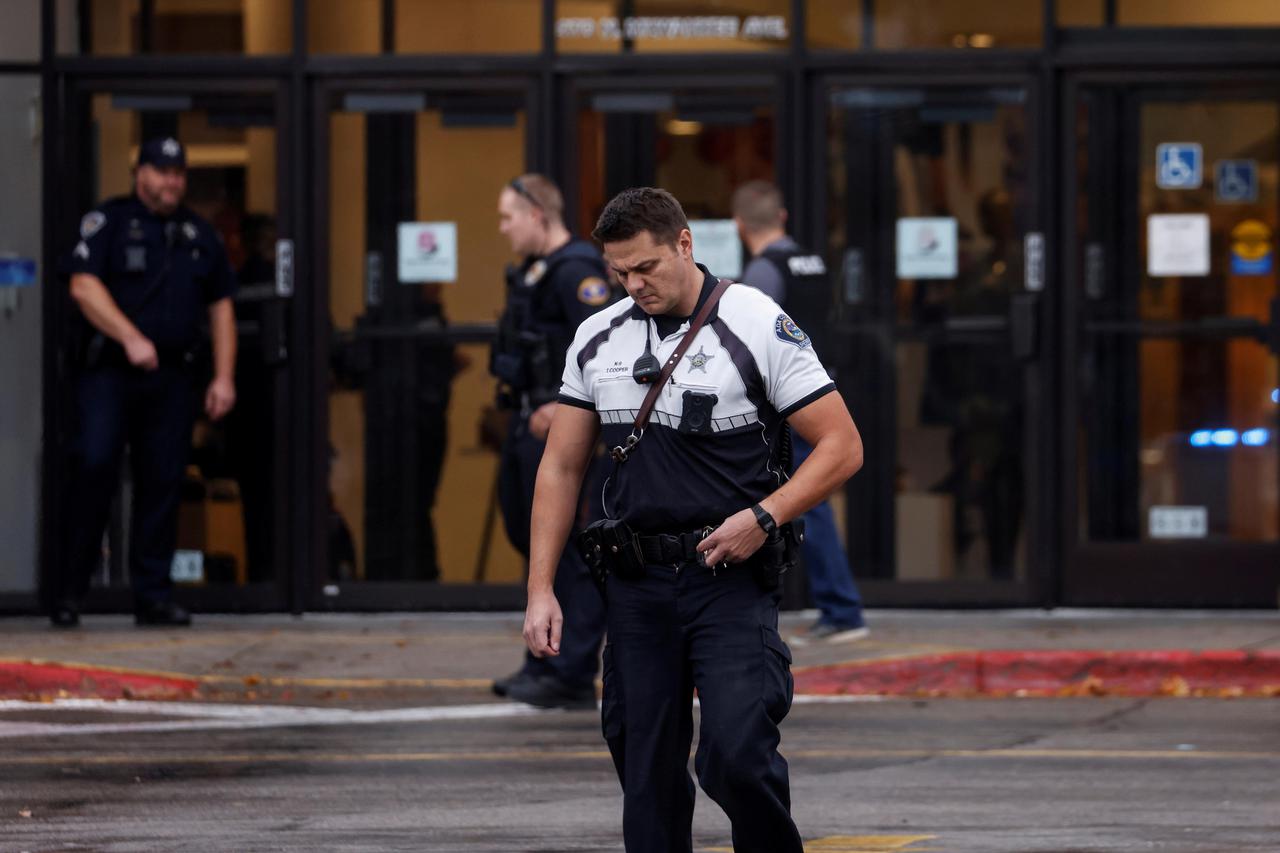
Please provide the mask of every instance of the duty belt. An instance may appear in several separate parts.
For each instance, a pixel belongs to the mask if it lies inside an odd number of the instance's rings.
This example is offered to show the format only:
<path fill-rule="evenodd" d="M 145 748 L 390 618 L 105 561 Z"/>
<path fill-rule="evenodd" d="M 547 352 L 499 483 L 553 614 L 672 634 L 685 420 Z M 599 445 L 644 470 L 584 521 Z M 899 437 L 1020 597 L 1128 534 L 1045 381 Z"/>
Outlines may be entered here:
<path fill-rule="evenodd" d="M 697 544 L 710 535 L 714 528 L 706 527 L 694 531 L 678 534 L 636 535 L 643 558 L 646 563 L 665 565 L 681 562 L 696 562 L 698 558 Z"/>

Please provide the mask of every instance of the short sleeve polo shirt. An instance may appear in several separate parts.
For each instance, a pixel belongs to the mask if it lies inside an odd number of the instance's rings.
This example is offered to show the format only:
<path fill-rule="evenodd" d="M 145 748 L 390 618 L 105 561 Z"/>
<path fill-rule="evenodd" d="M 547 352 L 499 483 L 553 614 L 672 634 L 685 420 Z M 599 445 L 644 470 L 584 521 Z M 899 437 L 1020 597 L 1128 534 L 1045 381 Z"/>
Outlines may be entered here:
<path fill-rule="evenodd" d="M 681 532 L 723 522 L 726 517 L 764 498 L 783 482 L 776 465 L 776 445 L 786 418 L 835 389 L 808 339 L 772 299 L 752 287 L 734 283 L 726 291 L 658 396 L 647 430 L 629 460 L 618 467 L 605 493 L 605 508 L 610 517 L 625 520 L 638 532 Z M 657 325 L 629 298 L 588 318 L 579 329 L 567 355 L 559 401 L 597 412 L 606 446 L 620 445 L 628 435 L 648 388 L 633 381 L 632 368 L 648 342 L 659 363 L 665 363 L 689 327 L 687 321 L 665 338 L 658 335 Z M 709 428 L 697 433 L 680 430 L 689 395 L 705 404 L 712 395 Z M 704 294 L 715 286 L 716 280 L 702 266 Z"/>

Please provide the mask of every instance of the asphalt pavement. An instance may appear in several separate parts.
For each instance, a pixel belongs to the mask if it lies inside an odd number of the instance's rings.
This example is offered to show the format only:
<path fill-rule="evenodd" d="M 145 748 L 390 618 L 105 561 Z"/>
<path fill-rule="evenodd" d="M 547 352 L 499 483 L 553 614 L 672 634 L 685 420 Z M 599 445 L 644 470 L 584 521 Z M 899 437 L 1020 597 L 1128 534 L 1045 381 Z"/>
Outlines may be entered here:
<path fill-rule="evenodd" d="M 58 632 L 31 618 L 0 620 L 0 851 L 438 851 L 484 853 L 620 850 L 621 798 L 595 712 L 540 711 L 493 697 L 488 682 L 519 664 L 519 617 L 515 613 L 286 616 L 199 616 L 192 630 L 140 630 L 121 617 L 87 617 L 81 631 Z M 1082 851 L 1280 851 L 1280 695 L 1270 663 L 1280 656 L 1280 615 L 1260 612 L 1042 611 L 956 612 L 872 611 L 870 638 L 849 645 L 794 644 L 797 701 L 783 727 L 783 753 L 791 764 L 794 812 L 810 853 L 986 853 L 1078 853 Z M 731 850 L 729 827 L 718 807 L 699 795 L 693 848 L 700 853 Z M 1038 693 L 995 678 L 998 664 L 1004 677 L 1025 673 L 1058 686 Z M 976 665 L 980 679 L 955 689 L 931 676 L 969 672 Z M 786 614 L 783 635 L 800 635 L 813 614 Z M 1127 695 L 1146 667 L 1158 670 L 1142 695 Z M 1229 673 L 1209 688 L 1195 680 L 1204 669 Z M 164 694 L 165 701 L 143 701 L 147 677 Z"/>

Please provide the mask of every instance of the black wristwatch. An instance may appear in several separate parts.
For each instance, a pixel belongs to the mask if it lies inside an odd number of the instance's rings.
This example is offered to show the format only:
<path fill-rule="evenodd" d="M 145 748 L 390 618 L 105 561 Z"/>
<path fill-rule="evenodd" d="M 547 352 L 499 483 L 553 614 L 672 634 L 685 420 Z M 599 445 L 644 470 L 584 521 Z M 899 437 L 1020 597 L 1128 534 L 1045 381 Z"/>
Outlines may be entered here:
<path fill-rule="evenodd" d="M 777 531 L 777 526 L 775 520 L 772 515 L 758 504 L 753 504 L 751 508 L 755 516 L 756 521 L 768 537 L 773 537 Z"/>

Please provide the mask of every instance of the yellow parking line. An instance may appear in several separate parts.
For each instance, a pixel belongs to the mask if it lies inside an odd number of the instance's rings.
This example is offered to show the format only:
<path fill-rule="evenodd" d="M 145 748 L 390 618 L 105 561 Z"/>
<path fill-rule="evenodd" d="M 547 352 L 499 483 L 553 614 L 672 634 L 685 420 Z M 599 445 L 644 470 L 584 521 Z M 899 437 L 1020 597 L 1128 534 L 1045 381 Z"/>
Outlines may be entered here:
<path fill-rule="evenodd" d="M 845 667 L 854 668 L 890 662 L 909 660 L 917 658 L 968 652 L 973 652 L 973 648 L 950 646 L 921 644 L 914 646 L 905 646 L 906 650 L 897 653 L 844 659 L 827 662 L 792 666 L 792 672 L 796 673 L 833 667 Z M 902 644 L 893 644 L 892 648 L 903 649 Z M 863 645 L 864 650 L 870 647 Z"/>

